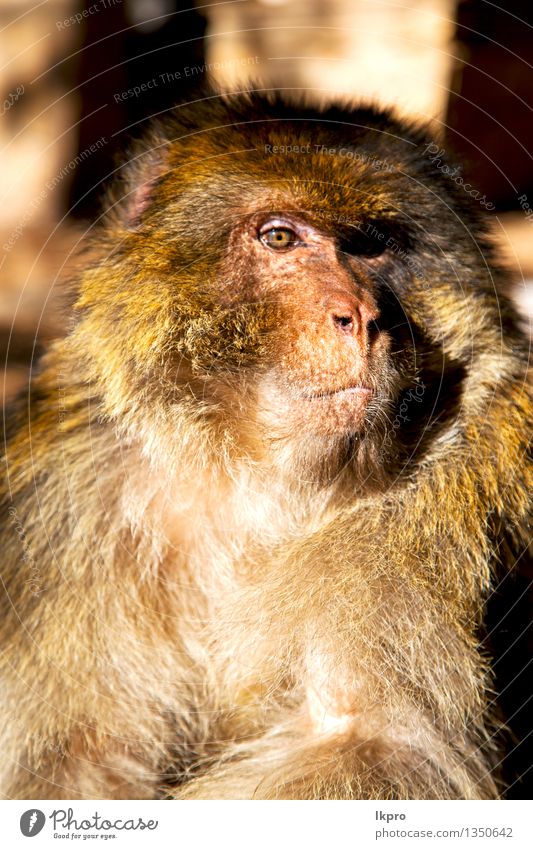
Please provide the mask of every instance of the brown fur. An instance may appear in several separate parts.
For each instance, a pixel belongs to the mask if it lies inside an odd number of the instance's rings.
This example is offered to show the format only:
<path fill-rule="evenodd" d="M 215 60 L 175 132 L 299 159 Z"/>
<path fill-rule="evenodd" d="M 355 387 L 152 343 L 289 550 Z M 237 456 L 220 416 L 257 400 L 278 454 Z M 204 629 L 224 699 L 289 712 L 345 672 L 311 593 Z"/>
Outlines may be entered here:
<path fill-rule="evenodd" d="M 80 272 L 73 330 L 49 349 L 9 424 L 3 497 L 2 708 L 3 795 L 18 798 L 493 798 L 500 795 L 488 659 L 479 645 L 484 604 L 498 560 L 507 569 L 526 542 L 532 474 L 526 451 L 533 416 L 526 380 L 527 353 L 477 212 L 467 197 L 423 156 L 426 133 L 373 110 L 323 112 L 255 98 L 193 106 L 138 148 Z M 273 213 L 293 216 L 309 229 L 306 248 L 277 256 L 257 240 L 257 220 Z M 329 289 L 349 313 L 366 309 L 368 338 L 344 339 L 324 318 Z M 373 393 L 367 407 L 315 396 L 348 383 L 363 374 Z M 374 257 L 359 240 L 369 221 L 393 240 L 390 249 Z M 310 153 L 268 153 L 263 145 L 309 145 Z M 339 154 L 341 148 L 365 154 L 358 159 Z M 314 144 L 337 148 L 337 153 L 316 152 Z M 394 244 L 417 262 L 402 261 Z"/>

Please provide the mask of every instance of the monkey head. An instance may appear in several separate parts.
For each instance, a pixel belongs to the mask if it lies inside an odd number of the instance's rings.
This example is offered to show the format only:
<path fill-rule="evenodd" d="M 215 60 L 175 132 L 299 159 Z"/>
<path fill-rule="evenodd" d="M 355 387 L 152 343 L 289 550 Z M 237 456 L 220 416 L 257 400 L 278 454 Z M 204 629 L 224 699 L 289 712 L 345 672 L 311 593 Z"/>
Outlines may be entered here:
<path fill-rule="evenodd" d="M 483 258 L 488 254 L 480 216 L 465 193 L 430 161 L 427 151 L 432 142 L 425 130 L 403 124 L 388 113 L 369 109 L 320 111 L 254 95 L 232 99 L 209 98 L 160 125 L 134 152 L 125 168 L 120 190 L 111 195 L 105 226 L 98 238 L 98 255 L 85 272 L 77 305 L 80 319 L 74 335 L 104 412 L 136 438 L 158 444 L 166 458 L 185 450 L 181 423 L 196 427 L 200 448 L 225 462 L 241 459 L 287 468 L 321 482 L 340 477 L 370 487 L 388 479 L 423 452 L 427 443 L 454 413 L 453 397 L 459 406 L 464 377 L 475 352 L 493 343 L 491 317 L 497 314 L 492 281 Z M 395 427 L 406 392 L 413 402 Z"/>

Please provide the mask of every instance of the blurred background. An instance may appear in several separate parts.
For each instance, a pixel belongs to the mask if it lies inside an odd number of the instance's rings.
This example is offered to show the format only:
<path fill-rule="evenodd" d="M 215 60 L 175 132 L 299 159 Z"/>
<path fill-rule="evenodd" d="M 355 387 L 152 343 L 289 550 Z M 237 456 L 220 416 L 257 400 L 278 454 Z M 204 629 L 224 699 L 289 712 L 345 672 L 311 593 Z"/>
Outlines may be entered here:
<path fill-rule="evenodd" d="M 210 3 L 191 0 L 0 0 L 0 144 L 3 166 L 0 211 L 0 349 L 3 398 L 8 399 L 27 382 L 28 369 L 45 339 L 64 331 L 65 318 L 58 306 L 61 279 L 68 276 L 76 246 L 97 216 L 105 184 L 132 136 L 140 135 L 149 119 L 197 96 L 207 76 L 222 90 L 233 91 L 250 85 L 310 91 L 316 100 L 374 98 L 431 123 L 441 145 L 465 161 L 463 174 L 483 199 L 514 282 L 514 296 L 527 324 L 533 309 L 533 5 L 530 0 L 506 0 L 504 8 L 486 0 L 222 0 Z M 502 619 L 497 607 L 510 587 L 502 585 L 495 603 L 490 647 L 505 658 L 497 668 L 506 713 L 514 732 L 524 739 L 504 765 L 515 778 L 509 795 L 529 798 L 533 773 L 533 653 L 531 569 L 526 563 L 513 580 L 513 613 Z"/>

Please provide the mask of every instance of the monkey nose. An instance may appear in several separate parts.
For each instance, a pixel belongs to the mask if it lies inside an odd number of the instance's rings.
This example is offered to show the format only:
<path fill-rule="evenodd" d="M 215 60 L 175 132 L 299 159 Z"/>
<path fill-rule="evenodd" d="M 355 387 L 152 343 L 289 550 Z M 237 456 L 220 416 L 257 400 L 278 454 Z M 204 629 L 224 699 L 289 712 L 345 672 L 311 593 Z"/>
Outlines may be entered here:
<path fill-rule="evenodd" d="M 374 312 L 366 307 L 366 305 L 350 294 L 339 292 L 330 296 L 324 304 L 328 318 L 336 331 L 344 335 L 350 336 L 354 336 L 359 332 L 365 330 L 369 322 L 375 318 Z"/>
<path fill-rule="evenodd" d="M 355 327 L 355 322 L 353 313 L 346 311 L 341 315 L 334 313 L 331 314 L 331 319 L 335 327 L 338 331 L 347 335 L 353 335 Z"/>

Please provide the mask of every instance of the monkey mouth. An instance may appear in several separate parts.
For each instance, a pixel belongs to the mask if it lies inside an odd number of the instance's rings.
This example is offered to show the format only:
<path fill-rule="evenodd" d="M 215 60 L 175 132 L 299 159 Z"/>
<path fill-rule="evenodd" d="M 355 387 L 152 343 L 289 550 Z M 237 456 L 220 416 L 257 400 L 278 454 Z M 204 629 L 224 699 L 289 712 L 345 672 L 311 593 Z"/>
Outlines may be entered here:
<path fill-rule="evenodd" d="M 268 424 L 268 431 L 271 435 L 279 428 L 281 433 L 294 432 L 300 435 L 311 433 L 324 436 L 336 436 L 354 432 L 360 432 L 367 420 L 371 400 L 376 396 L 376 390 L 370 387 L 365 379 L 360 379 L 340 386 L 308 386 L 292 387 L 288 392 L 274 381 L 267 380 L 262 384 L 261 400 L 259 408 L 262 412 L 263 421 Z"/>
<path fill-rule="evenodd" d="M 320 399 L 324 398 L 347 397 L 353 396 L 362 400 L 366 398 L 369 399 L 373 394 L 373 389 L 364 385 L 351 385 L 345 387 L 313 393 L 305 393 L 304 398 L 311 400 Z"/>
<path fill-rule="evenodd" d="M 305 406 L 302 412 L 302 427 L 305 431 L 310 428 L 314 431 L 325 434 L 345 434 L 349 432 L 360 431 L 364 426 L 370 401 L 374 394 L 374 390 L 367 386 L 357 384 L 319 392 L 307 393 L 304 397 Z"/>

